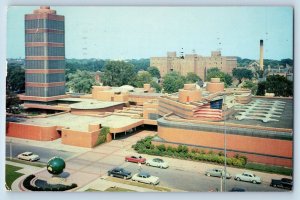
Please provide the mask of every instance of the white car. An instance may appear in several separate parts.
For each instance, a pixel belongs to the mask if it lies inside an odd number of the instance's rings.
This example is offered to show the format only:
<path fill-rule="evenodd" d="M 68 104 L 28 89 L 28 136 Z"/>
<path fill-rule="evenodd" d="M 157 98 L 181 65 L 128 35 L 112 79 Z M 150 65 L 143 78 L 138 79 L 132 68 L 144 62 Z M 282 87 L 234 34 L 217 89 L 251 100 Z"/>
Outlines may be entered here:
<path fill-rule="evenodd" d="M 149 159 L 146 161 L 146 165 L 151 166 L 163 168 L 167 168 L 169 167 L 168 163 L 163 160 L 159 158 L 152 158 L 154 159 Z"/>
<path fill-rule="evenodd" d="M 242 181 L 251 182 L 255 184 L 257 183 L 261 183 L 261 178 L 252 173 L 248 172 L 245 172 L 241 174 L 237 174 L 234 179 L 238 181 Z"/>
<path fill-rule="evenodd" d="M 149 173 L 145 172 L 139 172 L 141 173 L 134 174 L 132 178 L 133 181 L 143 182 L 144 183 L 156 185 L 159 183 L 159 178 L 155 176 L 151 176 Z"/>
<path fill-rule="evenodd" d="M 20 154 L 16 157 L 19 159 L 30 161 L 36 161 L 40 159 L 38 155 L 34 154 L 31 152 L 24 152 Z"/>

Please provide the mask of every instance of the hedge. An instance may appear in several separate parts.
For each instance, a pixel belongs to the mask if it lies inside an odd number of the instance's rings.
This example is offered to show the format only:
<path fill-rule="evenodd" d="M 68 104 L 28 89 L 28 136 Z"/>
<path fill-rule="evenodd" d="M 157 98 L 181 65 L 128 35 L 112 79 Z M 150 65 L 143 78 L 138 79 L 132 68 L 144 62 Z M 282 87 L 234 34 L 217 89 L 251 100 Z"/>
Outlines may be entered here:
<path fill-rule="evenodd" d="M 153 137 L 149 136 L 139 141 L 136 144 L 132 146 L 138 153 L 142 153 L 152 155 L 162 156 L 166 156 L 175 158 L 186 159 L 197 161 L 201 161 L 212 162 L 220 164 L 224 164 L 225 160 L 224 154 L 225 153 L 221 152 L 216 153 L 210 150 L 209 152 L 205 152 L 204 150 L 194 149 L 189 150 L 187 146 L 183 145 L 179 145 L 177 148 L 163 145 L 163 144 L 155 146 L 151 143 L 151 141 Z M 245 156 L 241 156 L 237 154 L 234 157 L 230 158 L 226 158 L 226 161 L 227 165 L 239 167 L 243 167 L 245 166 L 247 162 L 247 158 Z"/>
<path fill-rule="evenodd" d="M 74 183 L 70 185 L 48 185 L 48 187 L 43 187 L 45 188 L 35 186 L 30 183 L 35 177 L 35 175 L 30 175 L 26 177 L 23 182 L 23 186 L 27 189 L 31 191 L 64 191 L 72 189 L 78 186 Z"/>

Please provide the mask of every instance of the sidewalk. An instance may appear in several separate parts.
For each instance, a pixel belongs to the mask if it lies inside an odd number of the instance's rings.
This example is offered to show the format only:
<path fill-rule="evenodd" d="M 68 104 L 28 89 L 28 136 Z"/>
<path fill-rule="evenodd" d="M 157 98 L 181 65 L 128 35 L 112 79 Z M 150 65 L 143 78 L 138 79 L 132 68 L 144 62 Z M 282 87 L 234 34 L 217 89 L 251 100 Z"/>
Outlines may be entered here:
<path fill-rule="evenodd" d="M 159 191 L 150 189 L 136 186 L 134 186 L 126 184 L 114 182 L 108 180 L 102 179 L 104 178 L 100 178 L 83 187 L 76 191 L 79 192 L 83 192 L 89 189 L 92 189 L 102 191 L 102 192 L 109 188 L 114 187 L 125 188 L 123 189 L 133 190 L 133 192 L 161 192 Z"/>
<path fill-rule="evenodd" d="M 40 141 L 25 139 L 18 138 L 12 137 L 6 137 L 6 142 L 18 143 L 19 144 L 31 145 L 33 146 L 46 148 L 64 151 L 72 152 L 77 153 L 81 153 L 86 152 L 92 150 L 89 148 L 79 147 L 75 146 L 65 145 L 61 143 L 61 139 L 57 139 L 52 141 Z"/>

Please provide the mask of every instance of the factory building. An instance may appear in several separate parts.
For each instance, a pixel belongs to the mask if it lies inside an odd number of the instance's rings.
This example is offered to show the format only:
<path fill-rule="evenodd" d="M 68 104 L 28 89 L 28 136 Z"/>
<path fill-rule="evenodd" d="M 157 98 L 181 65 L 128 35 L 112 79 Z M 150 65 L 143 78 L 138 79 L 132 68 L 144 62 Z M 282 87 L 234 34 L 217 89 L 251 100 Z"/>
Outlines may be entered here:
<path fill-rule="evenodd" d="M 162 77 L 168 73 L 174 71 L 178 72 L 182 75 L 186 75 L 190 72 L 196 73 L 203 80 L 205 80 L 207 71 L 208 69 L 216 67 L 220 69 L 223 72 L 230 74 L 232 74 L 232 70 L 237 67 L 237 58 L 233 56 L 222 56 L 220 51 L 212 51 L 210 56 L 207 57 L 195 54 L 187 54 L 184 56 L 177 56 L 176 52 L 168 52 L 166 57 L 150 57 L 150 66 L 154 66 L 158 68 Z"/>

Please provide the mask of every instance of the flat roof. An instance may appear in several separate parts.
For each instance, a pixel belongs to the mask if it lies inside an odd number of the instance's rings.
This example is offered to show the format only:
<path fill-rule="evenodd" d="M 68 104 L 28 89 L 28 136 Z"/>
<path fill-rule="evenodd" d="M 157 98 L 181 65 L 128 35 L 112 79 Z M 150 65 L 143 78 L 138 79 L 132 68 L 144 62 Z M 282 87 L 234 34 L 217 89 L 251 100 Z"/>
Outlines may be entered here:
<path fill-rule="evenodd" d="M 75 103 L 70 105 L 70 108 L 75 109 L 98 109 L 110 107 L 123 104 L 125 103 L 121 102 L 112 102 L 96 101 L 82 101 L 84 102 Z"/>
<path fill-rule="evenodd" d="M 125 102 L 115 102 L 105 101 L 101 101 L 94 99 L 76 98 L 63 98 L 65 99 L 60 99 L 60 101 L 64 101 L 73 102 L 75 103 L 70 104 L 70 108 L 77 109 L 98 109 L 110 107 L 122 104 Z"/>
<path fill-rule="evenodd" d="M 101 124 L 102 126 L 106 126 L 112 128 L 121 128 L 141 121 L 144 119 L 136 119 L 125 116 L 114 115 L 110 115 L 106 117 L 100 117 L 88 116 L 76 115 L 69 113 L 64 113 L 66 114 L 62 114 L 45 118 L 39 118 L 23 119 L 19 122 L 14 122 L 17 123 L 28 124 L 40 126 L 57 126 L 68 127 L 72 130 L 84 131 L 88 131 L 88 125 L 91 124 Z"/>
<path fill-rule="evenodd" d="M 253 119 L 247 118 L 240 120 L 236 119 L 235 117 L 240 115 L 238 110 L 234 117 L 233 117 L 227 120 L 226 121 L 226 122 L 231 123 L 249 125 L 251 125 L 263 127 L 267 127 L 282 128 L 293 129 L 293 99 L 278 98 L 274 99 L 268 98 L 253 98 L 251 102 L 245 105 L 250 105 L 254 102 L 258 100 L 259 101 L 258 105 L 263 105 L 265 101 L 267 103 L 274 102 L 279 101 L 277 102 L 282 102 L 280 108 L 279 106 L 277 110 L 275 106 L 270 105 L 269 108 L 273 109 L 273 114 L 271 114 L 270 119 L 274 120 L 275 121 L 271 121 L 263 122 L 262 120 L 258 119 Z M 262 107 L 258 107 L 258 112 L 259 110 Z"/>

